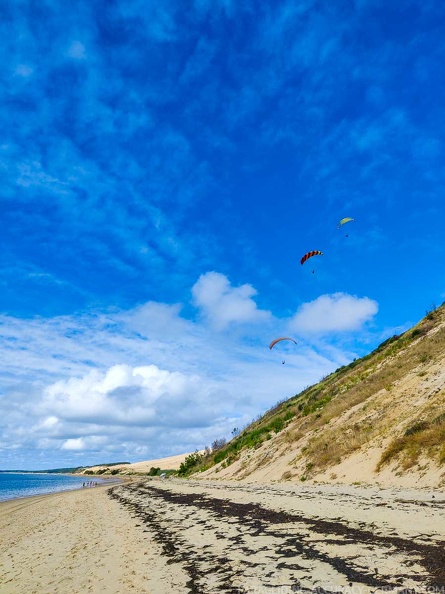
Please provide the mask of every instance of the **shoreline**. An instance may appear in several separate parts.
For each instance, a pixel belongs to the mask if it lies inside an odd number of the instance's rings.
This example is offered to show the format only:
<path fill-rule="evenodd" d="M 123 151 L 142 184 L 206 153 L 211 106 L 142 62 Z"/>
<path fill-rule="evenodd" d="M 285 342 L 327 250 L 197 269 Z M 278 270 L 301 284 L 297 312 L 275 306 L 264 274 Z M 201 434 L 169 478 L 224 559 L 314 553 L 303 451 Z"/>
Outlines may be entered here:
<path fill-rule="evenodd" d="M 111 500 L 107 492 L 112 486 L 108 484 L 92 488 L 86 488 L 8 500 L 0 503 L 0 592 L 6 594 L 78 594 L 86 592 L 96 594 L 125 594 L 132 591 L 138 594 L 154 594 L 156 589 L 148 588 L 146 576 L 152 572 L 155 562 L 150 543 L 142 531 L 138 529 L 128 512 Z"/>
<path fill-rule="evenodd" d="M 109 487 L 116 484 L 120 484 L 126 481 L 126 477 L 117 477 L 119 478 L 114 477 L 100 477 L 100 479 L 94 479 L 94 482 L 98 482 L 98 484 L 94 486 L 90 486 L 84 485 L 88 481 L 81 479 L 78 486 L 71 488 L 64 489 L 47 492 L 37 493 L 31 495 L 27 494 L 5 499 L 0 499 L 0 506 L 5 503 L 18 500 L 29 499 L 36 497 L 41 497 L 73 492 L 73 491 L 96 488 L 103 486 L 107 486 Z M 67 473 L 63 476 L 73 476 L 77 477 L 79 475 L 74 475 Z M 47 473 L 32 473 L 35 474 L 49 474 Z M 106 480 L 109 484 L 104 484 Z M 21 474 L 19 473 L 10 473 L 13 474 Z M 81 480 L 84 484 L 80 484 Z M 27 472 L 22 474 L 28 474 Z"/>
<path fill-rule="evenodd" d="M 21 502 L 31 500 L 28 502 L 32 503 L 32 500 L 41 500 L 45 498 L 49 498 L 54 496 L 60 496 L 78 491 L 83 491 L 87 489 L 110 488 L 110 487 L 126 482 L 124 481 L 120 481 L 118 482 L 113 482 L 113 484 L 99 484 L 94 487 L 84 487 L 82 486 L 71 489 L 67 489 L 45 493 L 21 496 L 8 499 L 4 499 L 0 500 L 0 509 L 7 504 L 17 502 Z"/>

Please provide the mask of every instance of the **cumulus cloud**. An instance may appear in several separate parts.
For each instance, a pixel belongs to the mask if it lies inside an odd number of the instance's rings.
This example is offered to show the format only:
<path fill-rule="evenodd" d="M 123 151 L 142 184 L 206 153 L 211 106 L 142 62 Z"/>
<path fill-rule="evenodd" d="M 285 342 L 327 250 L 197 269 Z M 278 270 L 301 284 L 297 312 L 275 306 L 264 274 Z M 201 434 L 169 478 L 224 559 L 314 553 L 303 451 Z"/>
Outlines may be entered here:
<path fill-rule="evenodd" d="M 58 381 L 46 388 L 41 408 L 65 422 L 76 422 L 128 426 L 149 426 L 190 427 L 213 423 L 221 411 L 221 407 L 217 404 L 220 398 L 214 398 L 216 392 L 221 392 L 210 381 L 195 375 L 173 372 L 161 369 L 155 365 L 136 367 L 121 364 L 113 366 L 104 372 L 95 370 L 82 377 Z"/>
<path fill-rule="evenodd" d="M 378 310 L 378 305 L 376 301 L 366 297 L 361 298 L 343 293 L 336 293 L 329 295 L 322 295 L 313 301 L 302 305 L 290 322 L 290 327 L 293 331 L 305 334 L 321 334 L 356 331 L 360 329 L 367 322 L 371 320 Z"/>
<path fill-rule="evenodd" d="M 61 447 L 61 449 L 66 450 L 85 450 L 86 448 L 86 440 L 82 438 L 78 438 L 74 439 L 69 439 L 64 442 Z"/>
<path fill-rule="evenodd" d="M 281 353 L 271 353 L 267 347 L 271 339 L 267 329 L 260 323 L 256 337 L 250 331 L 247 340 L 224 332 L 215 338 L 214 328 L 269 321 L 286 325 L 286 321 L 273 319 L 271 313 L 258 309 L 254 299 L 255 291 L 251 285 L 232 287 L 224 275 L 213 272 L 200 276 L 193 289 L 193 297 L 206 318 L 193 321 L 182 316 L 183 305 L 149 302 L 131 310 L 49 318 L 20 319 L 1 315 L 0 352 L 0 377 L 4 383 L 0 401 L 0 467 L 29 468 L 29 459 L 39 468 L 81 465 L 115 459 L 134 460 L 156 458 L 201 448 L 220 437 L 227 437 L 234 426 L 242 427 L 281 398 L 290 396 L 354 357 L 356 353 L 346 355 L 333 347 L 316 352 L 306 344 L 286 354 L 286 374 L 281 373 Z"/>
<path fill-rule="evenodd" d="M 250 284 L 245 284 L 238 287 L 232 287 L 227 277 L 223 274 L 215 272 L 209 272 L 200 276 L 200 277 L 192 289 L 194 304 L 201 309 L 203 314 L 216 329 L 222 330 L 235 323 L 241 324 L 265 322 L 271 318 L 270 312 L 258 308 L 253 298 L 257 292 Z"/>
<path fill-rule="evenodd" d="M 91 435 L 93 436 L 66 439 L 61 445 L 60 449 L 67 451 L 80 451 L 78 452 L 87 451 L 99 451 L 103 448 L 107 446 L 108 438 L 105 436 L 95 435 Z"/>

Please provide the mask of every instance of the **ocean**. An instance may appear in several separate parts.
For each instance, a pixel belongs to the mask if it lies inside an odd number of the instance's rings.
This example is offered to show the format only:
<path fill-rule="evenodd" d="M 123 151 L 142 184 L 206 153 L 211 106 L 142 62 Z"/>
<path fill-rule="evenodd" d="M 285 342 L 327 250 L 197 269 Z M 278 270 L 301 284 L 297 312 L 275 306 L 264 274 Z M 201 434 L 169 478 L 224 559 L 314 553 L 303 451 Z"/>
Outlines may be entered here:
<path fill-rule="evenodd" d="M 99 478 L 91 477 L 56 474 L 35 473 L 18 473 L 0 472 L 0 501 L 4 501 L 19 498 L 52 493 L 81 488 L 91 480 L 99 484 L 105 482 Z"/>

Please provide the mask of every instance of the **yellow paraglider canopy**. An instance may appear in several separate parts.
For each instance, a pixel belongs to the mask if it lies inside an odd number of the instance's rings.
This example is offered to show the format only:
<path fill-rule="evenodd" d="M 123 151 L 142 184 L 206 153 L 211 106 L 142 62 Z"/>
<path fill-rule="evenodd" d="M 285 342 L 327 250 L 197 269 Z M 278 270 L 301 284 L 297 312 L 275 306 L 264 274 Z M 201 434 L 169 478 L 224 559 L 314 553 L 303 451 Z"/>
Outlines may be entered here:
<path fill-rule="evenodd" d="M 346 223 L 354 221 L 354 218 L 349 217 L 345 217 L 340 220 L 337 226 L 337 228 L 339 228 Z"/>

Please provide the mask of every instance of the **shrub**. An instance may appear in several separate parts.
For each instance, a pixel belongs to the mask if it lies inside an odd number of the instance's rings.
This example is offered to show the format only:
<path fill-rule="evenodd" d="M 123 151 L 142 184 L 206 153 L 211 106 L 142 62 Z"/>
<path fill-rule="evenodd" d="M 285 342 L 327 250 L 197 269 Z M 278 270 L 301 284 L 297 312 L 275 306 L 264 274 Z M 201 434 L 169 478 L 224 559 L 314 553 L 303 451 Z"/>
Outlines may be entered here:
<path fill-rule="evenodd" d="M 213 441 L 212 446 L 211 445 L 212 452 L 214 452 L 221 449 L 222 448 L 226 445 L 226 440 L 225 438 L 221 438 Z"/>
<path fill-rule="evenodd" d="M 445 413 L 441 413 L 440 415 L 435 418 L 432 422 L 433 425 L 440 425 L 445 424 Z"/>
<path fill-rule="evenodd" d="M 393 336 L 389 338 L 384 341 L 374 350 L 379 351 L 383 350 L 387 345 L 388 345 L 398 340 L 399 336 L 400 335 L 393 335 Z"/>
<path fill-rule="evenodd" d="M 419 432 L 423 431 L 429 427 L 429 424 L 425 421 L 419 421 L 415 423 L 411 426 L 412 427 L 407 428 L 404 433 L 404 436 L 409 436 Z"/>
<path fill-rule="evenodd" d="M 222 452 L 218 452 L 214 457 L 214 463 L 216 464 L 224 460 L 227 455 L 227 452 L 225 451 L 220 451 Z"/>
<path fill-rule="evenodd" d="M 178 472 L 178 476 L 187 476 L 193 472 L 197 467 L 201 461 L 203 457 L 197 450 L 193 453 L 188 455 L 185 459 L 180 465 Z"/>
<path fill-rule="evenodd" d="M 270 428 L 276 433 L 279 433 L 284 427 L 285 423 L 284 418 L 280 417 L 276 417 L 270 424 Z"/>
<path fill-rule="evenodd" d="M 426 319 L 431 320 L 435 319 L 437 307 L 434 303 L 430 306 L 430 308 L 426 310 Z"/>

